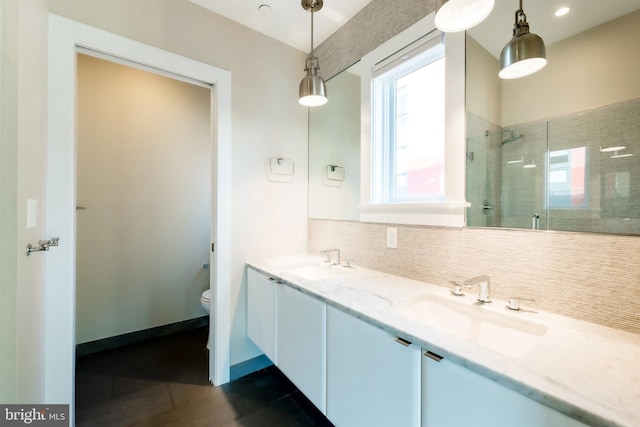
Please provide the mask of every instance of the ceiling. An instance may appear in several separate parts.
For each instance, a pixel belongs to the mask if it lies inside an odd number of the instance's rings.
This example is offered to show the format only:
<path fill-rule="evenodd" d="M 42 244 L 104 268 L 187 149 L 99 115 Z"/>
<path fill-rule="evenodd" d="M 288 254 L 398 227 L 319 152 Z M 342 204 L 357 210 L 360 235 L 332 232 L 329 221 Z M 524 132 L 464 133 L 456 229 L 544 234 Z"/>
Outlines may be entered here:
<path fill-rule="evenodd" d="M 529 0 L 523 2 L 523 9 L 530 27 L 530 32 L 537 34 L 542 37 L 546 45 L 551 44 L 580 32 L 629 13 L 640 8 L 640 0 Z M 496 57 L 499 58 L 502 49 L 512 36 L 512 29 L 515 19 L 515 11 L 520 7 L 517 0 L 495 0 L 495 6 L 491 14 L 482 23 L 467 31 L 470 35 Z M 563 17 L 555 17 L 554 13 L 560 6 L 569 6 L 572 10 Z"/>
<path fill-rule="evenodd" d="M 310 13 L 302 8 L 300 0 L 189 0 L 192 2 L 300 50 L 304 52 L 310 52 Z M 530 31 L 541 36 L 547 45 L 640 8 L 640 0 L 531 0 L 523 2 L 523 8 L 530 26 Z M 515 11 L 518 7 L 518 0 L 495 0 L 495 7 L 490 16 L 481 24 L 469 30 L 469 34 L 498 58 L 501 50 L 511 37 Z M 314 14 L 314 46 L 318 45 L 366 6 L 372 0 L 324 0 L 324 7 Z M 563 18 L 556 18 L 552 15 L 559 6 L 571 6 L 571 12 Z M 270 7 L 260 10 L 260 5 L 266 5 Z"/>
<path fill-rule="evenodd" d="M 301 4 L 301 0 L 189 0 L 192 2 L 266 35 L 307 53 L 311 50 L 310 30 L 311 20 L 310 12 L 306 11 Z M 314 46 L 318 45 L 332 34 L 367 5 L 372 0 L 325 0 L 322 9 L 314 14 Z M 264 8 L 260 9 L 260 5 L 266 5 L 271 8 Z"/>

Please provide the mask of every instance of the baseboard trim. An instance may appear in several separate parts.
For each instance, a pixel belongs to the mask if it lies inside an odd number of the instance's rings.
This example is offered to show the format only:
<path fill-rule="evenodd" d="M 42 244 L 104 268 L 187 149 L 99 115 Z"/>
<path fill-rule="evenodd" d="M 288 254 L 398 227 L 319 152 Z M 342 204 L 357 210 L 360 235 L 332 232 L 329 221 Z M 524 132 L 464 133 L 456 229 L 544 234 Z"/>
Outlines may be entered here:
<path fill-rule="evenodd" d="M 274 364 L 264 355 L 262 355 L 234 365 L 230 366 L 230 380 L 232 381 L 239 378 L 247 375 L 259 370 L 268 367 Z"/>
<path fill-rule="evenodd" d="M 127 345 L 142 342 L 151 339 L 165 336 L 208 325 L 209 321 L 209 315 L 187 320 L 124 334 L 88 342 L 76 345 L 76 357 L 81 357 L 107 350 L 110 350 Z"/>

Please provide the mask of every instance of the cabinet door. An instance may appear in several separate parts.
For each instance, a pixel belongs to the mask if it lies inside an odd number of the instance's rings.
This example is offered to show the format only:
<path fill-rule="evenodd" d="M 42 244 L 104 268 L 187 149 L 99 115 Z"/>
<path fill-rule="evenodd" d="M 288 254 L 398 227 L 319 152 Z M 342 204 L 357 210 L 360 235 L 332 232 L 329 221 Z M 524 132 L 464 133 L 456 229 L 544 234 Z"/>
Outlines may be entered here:
<path fill-rule="evenodd" d="M 308 295 L 287 286 L 279 286 L 277 294 L 278 301 L 277 342 L 278 367 L 302 392 L 320 411 L 326 414 L 326 304 Z"/>
<path fill-rule="evenodd" d="M 277 286 L 273 278 L 270 278 L 256 271 L 251 268 L 247 268 L 247 335 L 266 356 L 275 364 L 277 364 L 276 341 L 276 292 Z"/>
<path fill-rule="evenodd" d="M 422 427 L 514 427 L 586 427 L 586 425 L 561 413 L 461 366 L 444 359 L 439 362 L 423 355 L 422 360 L 423 389 L 422 394 Z"/>
<path fill-rule="evenodd" d="M 397 342 L 395 337 L 378 328 L 332 307 L 328 306 L 327 343 L 327 417 L 337 426 L 361 427 L 420 426 L 420 349 L 412 345 L 406 346 Z"/>

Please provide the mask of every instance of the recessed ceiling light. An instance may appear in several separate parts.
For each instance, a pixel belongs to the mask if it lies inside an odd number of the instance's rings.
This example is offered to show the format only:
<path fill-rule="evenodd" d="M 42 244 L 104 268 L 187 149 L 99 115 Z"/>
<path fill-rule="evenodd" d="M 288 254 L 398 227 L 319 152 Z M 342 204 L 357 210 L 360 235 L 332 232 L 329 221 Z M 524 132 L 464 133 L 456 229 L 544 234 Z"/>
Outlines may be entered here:
<path fill-rule="evenodd" d="M 600 147 L 600 152 L 606 152 L 604 153 L 610 152 L 614 152 L 623 150 L 627 147 L 619 145 L 621 146 L 614 146 L 604 147 Z"/>
<path fill-rule="evenodd" d="M 565 15 L 569 13 L 570 9 L 570 7 L 566 7 L 561 7 L 560 8 L 556 10 L 555 15 L 556 17 L 560 17 Z"/>

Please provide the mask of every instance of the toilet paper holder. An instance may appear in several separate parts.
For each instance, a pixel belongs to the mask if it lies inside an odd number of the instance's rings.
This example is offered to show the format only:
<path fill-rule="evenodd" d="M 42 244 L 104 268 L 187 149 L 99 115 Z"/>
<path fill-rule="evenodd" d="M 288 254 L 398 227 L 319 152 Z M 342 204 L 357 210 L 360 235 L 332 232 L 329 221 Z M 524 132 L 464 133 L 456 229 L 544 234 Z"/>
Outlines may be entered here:
<path fill-rule="evenodd" d="M 48 251 L 50 247 L 59 246 L 59 242 L 60 238 L 54 237 L 48 240 L 39 240 L 37 247 L 29 243 L 27 246 L 26 255 L 29 256 L 33 252 L 37 252 Z"/>

